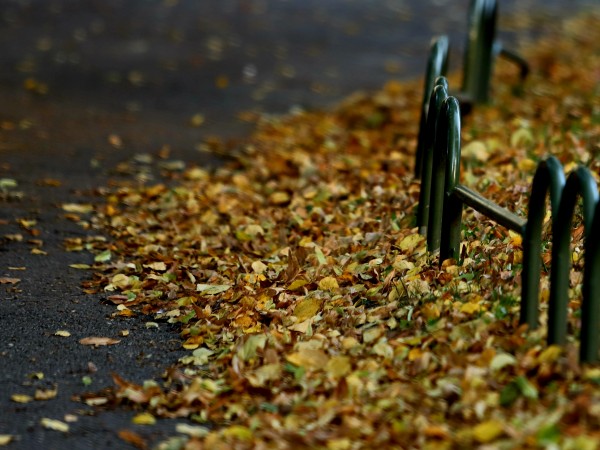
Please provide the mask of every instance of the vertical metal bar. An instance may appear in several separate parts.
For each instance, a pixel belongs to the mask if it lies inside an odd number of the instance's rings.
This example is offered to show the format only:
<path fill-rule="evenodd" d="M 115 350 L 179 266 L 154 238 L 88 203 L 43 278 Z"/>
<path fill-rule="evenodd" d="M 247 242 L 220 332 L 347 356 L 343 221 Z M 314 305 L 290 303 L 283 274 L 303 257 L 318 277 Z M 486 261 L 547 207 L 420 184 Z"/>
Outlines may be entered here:
<path fill-rule="evenodd" d="M 452 97 L 448 97 L 443 101 L 437 122 L 433 152 L 432 172 L 429 215 L 427 231 L 427 245 L 429 252 L 436 252 L 440 247 L 442 224 L 442 219 L 444 212 L 445 182 L 446 167 L 450 142 L 450 137 L 460 136 L 460 121 L 451 120 L 450 118 L 454 116 L 454 109 L 459 103 Z M 458 130 L 454 129 L 450 129 L 458 127 Z"/>
<path fill-rule="evenodd" d="M 442 103 L 448 96 L 447 90 L 448 86 L 446 79 L 440 76 L 436 81 L 436 85 L 430 98 L 429 112 L 427 116 L 423 162 L 423 170 L 422 174 L 417 215 L 417 226 L 421 234 L 426 234 L 429 215 L 432 173 L 433 149 L 435 140 L 437 123 Z"/>
<path fill-rule="evenodd" d="M 488 101 L 490 79 L 492 74 L 493 56 L 497 11 L 497 5 L 496 0 L 472 0 L 470 5 L 468 37 L 464 59 L 464 74 L 462 90 L 476 103 L 482 103 Z"/>
<path fill-rule="evenodd" d="M 453 97 L 449 97 L 446 101 L 447 106 L 446 110 L 447 134 L 447 158 L 445 174 L 444 203 L 443 202 L 440 250 L 440 256 L 439 260 L 440 264 L 446 259 L 450 258 L 454 258 L 458 259 L 460 250 L 460 238 L 463 203 L 458 196 L 454 195 L 454 191 L 460 180 L 461 136 L 460 137 L 461 126 L 460 106 L 458 100 Z"/>
<path fill-rule="evenodd" d="M 578 196 L 583 197 L 584 245 L 587 241 L 587 236 L 591 231 L 592 222 L 598 197 L 598 188 L 589 170 L 582 166 L 580 166 L 568 176 L 561 198 L 558 210 L 558 220 L 553 222 L 552 260 L 548 324 L 548 345 L 557 344 L 561 345 L 566 343 L 568 302 L 569 276 L 571 265 L 571 252 L 570 248 L 572 221 Z"/>
<path fill-rule="evenodd" d="M 415 179 L 421 179 L 423 175 L 423 159 L 426 148 L 426 144 L 428 108 L 430 104 L 430 98 L 439 77 L 445 75 L 447 70 L 449 41 L 447 36 L 439 36 L 432 41 L 426 69 L 426 73 L 424 83 L 424 93 L 422 102 L 420 124 L 417 145 L 415 165 Z"/>
<path fill-rule="evenodd" d="M 520 323 L 528 325 L 530 329 L 538 328 L 539 287 L 541 267 L 541 256 L 540 258 L 542 226 L 546 210 L 545 201 L 547 193 L 549 192 L 553 224 L 556 222 L 561 195 L 565 181 L 564 171 L 559 161 L 555 157 L 551 156 L 539 163 L 533 180 L 531 193 L 528 205 L 528 214 L 523 237 L 523 260 Z"/>
<path fill-rule="evenodd" d="M 585 363 L 595 363 L 599 362 L 598 354 L 600 347 L 600 232 L 600 203 L 597 203 L 593 221 L 590 230 L 586 235 L 585 258 L 583 289 L 583 299 L 581 309 L 580 358 L 580 362 Z"/>

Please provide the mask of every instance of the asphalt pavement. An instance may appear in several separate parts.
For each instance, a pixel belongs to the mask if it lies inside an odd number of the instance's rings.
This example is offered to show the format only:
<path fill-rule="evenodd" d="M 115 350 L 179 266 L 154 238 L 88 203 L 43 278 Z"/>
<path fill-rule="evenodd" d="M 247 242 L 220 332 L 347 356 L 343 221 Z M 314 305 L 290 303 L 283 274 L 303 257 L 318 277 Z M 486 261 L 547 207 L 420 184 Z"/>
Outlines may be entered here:
<path fill-rule="evenodd" d="M 123 428 L 133 429 L 153 444 L 174 433 L 175 421 L 160 421 L 153 427 L 130 424 L 134 412 L 126 409 L 107 411 L 76 401 L 80 394 L 112 386 L 111 372 L 137 382 L 158 377 L 183 354 L 178 334 L 165 323 L 149 327 L 154 318 L 112 319 L 113 308 L 102 295 L 86 295 L 80 285 L 90 273 L 70 266 L 94 261 L 90 253 L 65 251 L 64 239 L 89 239 L 91 235 L 63 205 L 98 202 L 98 189 L 129 175 L 123 162 L 145 159 L 138 155 L 162 155 L 166 161 L 180 161 L 216 168 L 252 129 L 252 124 L 240 119 L 250 112 L 281 114 L 298 107 L 308 109 L 329 107 L 356 90 L 375 90 L 389 80 L 419 77 L 424 68 L 429 41 L 435 34 L 448 33 L 454 45 L 452 66 L 458 67 L 465 30 L 467 0 L 286 0 L 64 0 L 2 0 L 0 12 L 0 435 L 15 436 L 8 449 L 83 449 L 132 448 L 116 435 Z M 501 36 L 516 46 L 555 26 L 561 16 L 585 5 L 585 1 L 501 1 Z M 80 339 L 92 336 L 120 339 L 118 346 L 82 346 Z M 69 423 L 69 433 L 53 430 L 43 425 L 43 418 Z M 207 143 L 219 142 L 220 153 L 206 152 Z"/>

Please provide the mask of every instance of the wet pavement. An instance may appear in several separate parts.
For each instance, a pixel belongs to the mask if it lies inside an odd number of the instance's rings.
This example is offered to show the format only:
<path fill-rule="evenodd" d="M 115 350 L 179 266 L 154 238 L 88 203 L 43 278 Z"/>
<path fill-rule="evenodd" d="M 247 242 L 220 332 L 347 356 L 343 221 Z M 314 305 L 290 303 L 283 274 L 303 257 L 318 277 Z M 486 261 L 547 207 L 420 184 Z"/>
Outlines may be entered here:
<path fill-rule="evenodd" d="M 294 107 L 315 108 L 330 106 L 356 90 L 375 90 L 388 80 L 418 77 L 424 67 L 429 40 L 438 33 L 449 33 L 454 46 L 451 65 L 458 68 L 468 0 L 393 1 L 389 0 L 238 0 L 234 1 L 120 0 L 61 1 L 51 0 L 3 0 L 0 13 L 0 179 L 17 181 L 16 188 L 0 182 L 0 409 L 0 433 L 17 436 L 8 448 L 45 449 L 131 448 L 116 436 L 121 428 L 134 429 L 154 443 L 173 433 L 174 422 L 164 421 L 153 427 L 130 425 L 132 411 L 96 411 L 71 397 L 111 385 L 111 371 L 136 381 L 159 377 L 164 369 L 181 355 L 179 337 L 165 324 L 147 329 L 144 319 L 111 319 L 113 307 L 105 304 L 101 296 L 85 295 L 79 286 L 87 274 L 68 265 L 91 262 L 92 255 L 64 251 L 64 238 L 85 237 L 88 232 L 66 217 L 61 204 L 97 201 L 95 190 L 113 178 L 115 165 L 140 153 L 161 154 L 168 160 L 182 160 L 204 166 L 218 166 L 223 157 L 202 151 L 213 135 L 222 138 L 225 151 L 251 130 L 251 124 L 240 120 L 240 112 L 284 113 Z M 560 16 L 593 3 L 589 1 L 510 1 L 500 3 L 502 38 L 516 46 L 554 28 Z M 122 339 L 118 346 L 93 348 L 79 344 L 79 338 L 101 336 Z M 12 395 L 56 390 L 56 398 L 22 403 L 11 401 Z M 39 423 L 44 418 L 71 421 L 69 433 L 48 430 Z M 70 331 L 71 337 L 55 336 L 57 329 Z"/>

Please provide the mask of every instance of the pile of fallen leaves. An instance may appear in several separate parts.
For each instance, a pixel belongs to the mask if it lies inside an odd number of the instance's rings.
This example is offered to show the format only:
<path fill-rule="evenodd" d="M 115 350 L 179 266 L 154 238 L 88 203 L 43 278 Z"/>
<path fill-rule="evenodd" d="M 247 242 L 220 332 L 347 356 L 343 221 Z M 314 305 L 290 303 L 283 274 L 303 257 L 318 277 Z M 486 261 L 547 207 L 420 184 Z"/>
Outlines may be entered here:
<path fill-rule="evenodd" d="M 462 260 L 438 262 L 414 227 L 419 184 L 412 176 L 421 91 L 420 83 L 390 83 L 380 92 L 355 96 L 332 112 L 298 112 L 285 117 L 263 118 L 232 164 L 212 172 L 196 167 L 185 168 L 172 182 L 142 185 L 126 183 L 105 191 L 106 202 L 91 224 L 110 238 L 70 239 L 69 249 L 95 248 L 94 280 L 86 284 L 86 291 L 103 291 L 116 306 L 115 316 L 150 315 L 177 328 L 187 353 L 161 380 L 138 384 L 115 377 L 116 387 L 107 401 L 138 409 L 137 423 L 149 423 L 154 417 L 189 418 L 177 427 L 181 435 L 165 443 L 163 448 L 323 448 L 337 450 L 360 448 L 505 448 L 597 448 L 600 444 L 600 367 L 581 367 L 576 359 L 583 252 L 580 239 L 574 239 L 571 301 L 569 308 L 571 344 L 564 348 L 545 346 L 545 327 L 529 332 L 518 325 L 522 239 L 472 211 L 464 213 Z M 565 24 L 560 40 L 541 41 L 527 52 L 533 73 L 524 86 L 516 87 L 519 78 L 511 66 L 498 62 L 492 105 L 476 108 L 463 124 L 463 182 L 519 214 L 525 215 L 532 176 L 539 158 L 553 153 L 570 169 L 578 163 L 586 163 L 595 174 L 600 173 L 600 37 L 598 14 Z M 542 279 L 542 318 L 544 322 L 549 282 Z M 549 244 L 543 248 L 544 262 L 549 265 Z M 125 432 L 123 438 L 137 443 L 135 433 Z M 99 396 L 87 397 L 90 403 L 103 403 Z"/>

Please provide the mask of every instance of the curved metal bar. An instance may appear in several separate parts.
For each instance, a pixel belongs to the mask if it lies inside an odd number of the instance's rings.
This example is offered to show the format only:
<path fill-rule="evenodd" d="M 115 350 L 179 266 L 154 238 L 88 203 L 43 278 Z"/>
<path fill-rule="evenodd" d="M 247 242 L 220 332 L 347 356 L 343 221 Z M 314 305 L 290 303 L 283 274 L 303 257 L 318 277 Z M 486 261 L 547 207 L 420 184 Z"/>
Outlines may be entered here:
<path fill-rule="evenodd" d="M 423 162 L 424 154 L 427 150 L 427 119 L 430 102 L 430 98 L 437 83 L 438 78 L 446 74 L 448 62 L 448 54 L 449 44 L 448 37 L 444 35 L 438 37 L 433 40 L 430 48 L 430 52 L 427 64 L 424 86 L 424 93 L 422 102 L 421 113 L 415 164 L 415 179 L 421 179 L 423 175 Z M 448 88 L 446 82 L 446 89 Z"/>
<path fill-rule="evenodd" d="M 549 192 L 553 223 L 557 222 L 557 216 L 562 192 L 565 182 L 565 178 L 562 166 L 556 157 L 551 156 L 539 163 L 534 176 L 531 194 L 529 201 L 527 222 L 523 234 L 523 260 L 521 305 L 520 316 L 520 322 L 528 325 L 531 330 L 538 327 L 539 286 L 541 267 L 541 256 L 540 258 L 542 225 L 546 210 L 545 201 L 547 193 Z"/>
<path fill-rule="evenodd" d="M 427 119 L 425 129 L 426 131 L 424 140 L 425 144 L 423 149 L 424 153 L 423 158 L 423 167 L 417 215 L 417 226 L 421 234 L 425 234 L 427 227 L 429 215 L 432 173 L 433 155 L 433 148 L 435 144 L 436 131 L 441 107 L 443 102 L 448 96 L 447 90 L 448 86 L 446 79 L 440 76 L 436 81 L 436 85 L 430 98 Z"/>
<path fill-rule="evenodd" d="M 570 248 L 572 221 L 578 197 L 581 196 L 583 202 L 584 248 L 592 228 L 591 228 L 598 196 L 598 188 L 593 177 L 587 168 L 579 166 L 576 170 L 570 173 L 561 196 L 560 204 L 558 210 L 558 220 L 553 221 L 552 262 L 548 324 L 548 345 L 557 344 L 561 345 L 566 343 L 568 302 L 569 276 L 571 265 L 571 253 Z"/>
<path fill-rule="evenodd" d="M 449 97 L 447 101 L 448 106 L 446 113 L 447 114 L 448 138 L 447 158 L 445 177 L 444 199 L 442 215 L 441 233 L 440 240 L 440 256 L 439 260 L 440 264 L 445 260 L 449 258 L 454 258 L 458 259 L 460 251 L 461 224 L 463 207 L 463 202 L 460 196 L 456 195 L 456 191 L 459 187 L 460 177 L 461 139 L 460 135 L 461 125 L 460 106 L 458 100 L 453 97 Z"/>
<path fill-rule="evenodd" d="M 584 276 L 583 287 L 583 299 L 581 309 L 580 358 L 580 362 L 587 363 L 595 363 L 599 362 L 598 354 L 600 347 L 600 232 L 600 202 L 596 205 L 594 217 L 590 230 L 586 235 Z"/>
<path fill-rule="evenodd" d="M 462 90 L 474 103 L 480 103 L 488 101 L 489 87 L 492 71 L 497 12 L 497 0 L 472 0 L 470 6 L 468 23 L 469 23 L 468 35 L 464 60 L 464 74 Z"/>
<path fill-rule="evenodd" d="M 457 184 L 460 170 L 460 130 L 461 126 L 460 115 L 460 108 L 457 100 L 453 97 L 449 97 L 444 100 L 439 114 L 435 137 L 435 143 L 433 151 L 432 173 L 429 218 L 427 232 L 427 240 L 428 250 L 432 252 L 436 251 L 440 248 L 442 225 L 444 214 L 446 192 L 448 192 L 446 182 L 446 173 L 451 177 L 450 183 Z"/>

